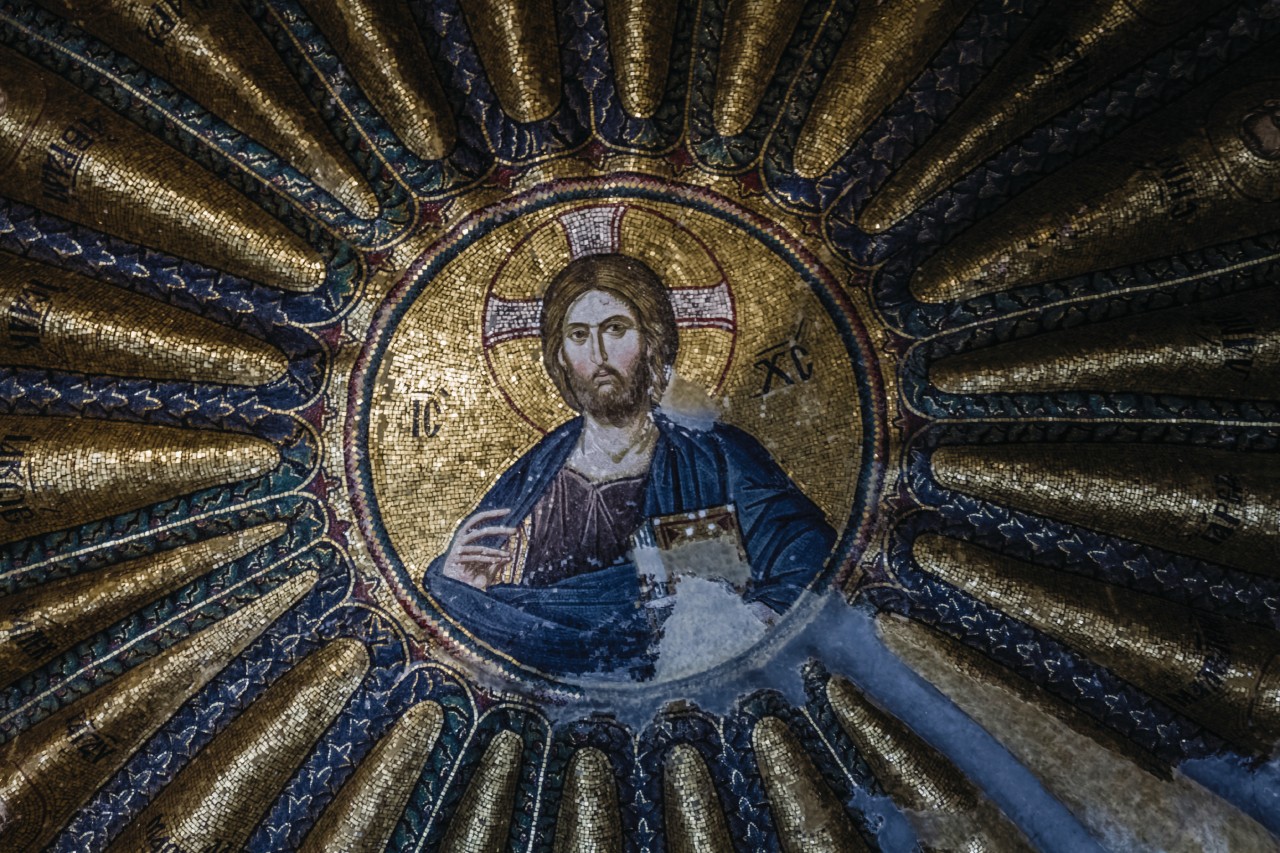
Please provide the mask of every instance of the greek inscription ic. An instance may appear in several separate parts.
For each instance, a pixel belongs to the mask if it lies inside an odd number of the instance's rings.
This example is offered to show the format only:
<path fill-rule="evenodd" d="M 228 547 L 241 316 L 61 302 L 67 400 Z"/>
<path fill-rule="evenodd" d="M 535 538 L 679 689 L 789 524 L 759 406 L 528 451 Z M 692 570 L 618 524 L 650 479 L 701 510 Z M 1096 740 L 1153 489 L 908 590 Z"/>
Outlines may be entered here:
<path fill-rule="evenodd" d="M 444 408 L 444 403 L 450 396 L 446 389 L 437 389 L 433 391 L 414 393 L 410 395 L 411 411 L 411 437 L 435 438 L 439 434 L 442 424 L 442 415 Z"/>

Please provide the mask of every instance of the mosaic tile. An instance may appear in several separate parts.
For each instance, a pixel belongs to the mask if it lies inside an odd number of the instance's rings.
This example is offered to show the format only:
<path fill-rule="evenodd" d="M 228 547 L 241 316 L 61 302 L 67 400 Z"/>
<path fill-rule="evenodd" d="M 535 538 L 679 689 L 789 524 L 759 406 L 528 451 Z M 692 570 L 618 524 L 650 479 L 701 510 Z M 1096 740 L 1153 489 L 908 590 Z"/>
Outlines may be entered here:
<path fill-rule="evenodd" d="M 1276 288 L 1280 250 L 1280 10 L 1275 1 L 1023 0 L 741 2 L 737 0 L 251 0 L 233 5 L 196 0 L 11 0 L 0 5 L 0 848 L 7 850 L 715 851 L 1272 849 L 1280 836 L 1280 617 Z"/>

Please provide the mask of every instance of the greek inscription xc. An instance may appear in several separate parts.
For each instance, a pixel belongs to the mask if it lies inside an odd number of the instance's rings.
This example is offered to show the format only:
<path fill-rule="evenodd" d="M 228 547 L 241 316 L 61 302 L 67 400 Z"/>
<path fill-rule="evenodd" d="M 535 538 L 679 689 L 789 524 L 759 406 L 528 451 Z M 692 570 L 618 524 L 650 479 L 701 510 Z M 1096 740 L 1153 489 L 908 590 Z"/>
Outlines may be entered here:
<path fill-rule="evenodd" d="M 802 343 L 806 329 L 806 320 L 801 320 L 788 339 L 756 353 L 754 367 L 762 373 L 760 390 L 752 396 L 758 398 L 767 396 L 781 389 L 808 382 L 814 376 L 814 365 L 809 352 Z"/>

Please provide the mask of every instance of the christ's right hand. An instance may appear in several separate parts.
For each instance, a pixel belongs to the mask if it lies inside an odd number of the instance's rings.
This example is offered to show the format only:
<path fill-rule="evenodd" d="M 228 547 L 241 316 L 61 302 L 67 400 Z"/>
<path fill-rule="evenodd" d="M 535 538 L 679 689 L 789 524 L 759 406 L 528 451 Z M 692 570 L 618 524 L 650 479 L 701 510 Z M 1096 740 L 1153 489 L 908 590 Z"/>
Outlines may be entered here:
<path fill-rule="evenodd" d="M 441 572 L 447 577 L 483 590 L 494 583 L 499 574 L 512 557 L 506 544 L 501 547 L 489 547 L 475 544 L 487 537 L 509 537 L 516 532 L 516 528 L 501 526 L 485 526 L 487 522 L 506 517 L 509 513 L 509 509 L 494 509 L 476 513 L 467 519 L 458 530 L 445 557 Z"/>

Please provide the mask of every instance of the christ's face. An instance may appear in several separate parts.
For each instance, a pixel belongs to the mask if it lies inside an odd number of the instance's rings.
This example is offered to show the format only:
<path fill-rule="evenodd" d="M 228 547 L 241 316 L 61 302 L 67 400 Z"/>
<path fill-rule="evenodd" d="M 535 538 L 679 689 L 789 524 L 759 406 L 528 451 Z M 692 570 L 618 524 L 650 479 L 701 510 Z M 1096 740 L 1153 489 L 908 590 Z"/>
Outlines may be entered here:
<path fill-rule="evenodd" d="M 599 419 L 616 423 L 633 417 L 646 405 L 648 388 L 645 343 L 636 311 L 629 303 L 606 291 L 592 289 L 570 304 L 563 326 L 560 362 L 568 370 L 569 382 L 584 411 Z"/>

